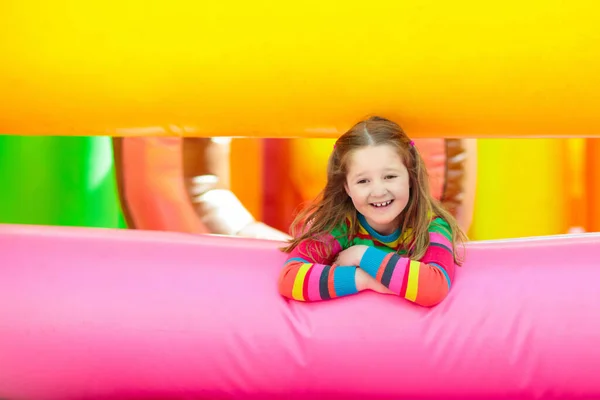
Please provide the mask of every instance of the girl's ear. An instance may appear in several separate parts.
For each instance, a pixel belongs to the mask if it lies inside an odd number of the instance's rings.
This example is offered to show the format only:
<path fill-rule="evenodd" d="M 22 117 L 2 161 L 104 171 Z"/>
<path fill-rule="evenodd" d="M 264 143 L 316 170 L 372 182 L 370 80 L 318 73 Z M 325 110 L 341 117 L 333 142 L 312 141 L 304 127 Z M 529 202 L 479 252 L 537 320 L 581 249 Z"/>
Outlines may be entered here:
<path fill-rule="evenodd" d="M 348 186 L 346 181 L 344 181 L 344 189 L 346 193 L 349 197 L 351 197 L 350 194 Z"/>

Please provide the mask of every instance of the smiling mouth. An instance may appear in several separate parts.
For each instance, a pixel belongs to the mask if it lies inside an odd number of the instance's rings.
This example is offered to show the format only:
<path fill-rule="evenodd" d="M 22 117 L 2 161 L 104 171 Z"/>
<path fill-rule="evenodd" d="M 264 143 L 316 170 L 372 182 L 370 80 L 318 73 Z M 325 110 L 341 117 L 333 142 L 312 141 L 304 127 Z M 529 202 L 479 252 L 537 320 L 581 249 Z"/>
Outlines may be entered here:
<path fill-rule="evenodd" d="M 376 203 L 370 203 L 370 205 L 375 207 L 378 208 L 383 208 L 388 206 L 394 201 L 392 200 L 388 200 L 388 201 Z"/>

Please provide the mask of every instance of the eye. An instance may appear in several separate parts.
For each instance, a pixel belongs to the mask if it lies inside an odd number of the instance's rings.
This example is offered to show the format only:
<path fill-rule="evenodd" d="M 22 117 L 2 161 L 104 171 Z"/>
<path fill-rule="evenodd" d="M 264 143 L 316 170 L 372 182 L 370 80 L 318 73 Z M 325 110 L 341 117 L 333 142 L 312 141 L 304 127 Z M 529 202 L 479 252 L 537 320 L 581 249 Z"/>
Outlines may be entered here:
<path fill-rule="evenodd" d="M 388 175 L 384 178 L 387 179 L 393 179 L 397 177 L 396 175 Z"/>
<path fill-rule="evenodd" d="M 362 184 L 367 182 L 367 181 L 366 179 L 362 179 L 358 181 L 357 184 Z"/>

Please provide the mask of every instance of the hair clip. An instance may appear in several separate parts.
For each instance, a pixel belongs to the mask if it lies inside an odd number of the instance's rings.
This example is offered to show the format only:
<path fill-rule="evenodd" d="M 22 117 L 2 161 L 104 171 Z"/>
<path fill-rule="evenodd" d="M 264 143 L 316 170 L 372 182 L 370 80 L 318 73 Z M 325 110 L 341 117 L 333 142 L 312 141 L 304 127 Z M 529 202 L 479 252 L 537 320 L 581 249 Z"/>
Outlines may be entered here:
<path fill-rule="evenodd" d="M 410 146 L 414 147 L 414 142 L 412 139 L 409 144 L 410 144 Z"/>

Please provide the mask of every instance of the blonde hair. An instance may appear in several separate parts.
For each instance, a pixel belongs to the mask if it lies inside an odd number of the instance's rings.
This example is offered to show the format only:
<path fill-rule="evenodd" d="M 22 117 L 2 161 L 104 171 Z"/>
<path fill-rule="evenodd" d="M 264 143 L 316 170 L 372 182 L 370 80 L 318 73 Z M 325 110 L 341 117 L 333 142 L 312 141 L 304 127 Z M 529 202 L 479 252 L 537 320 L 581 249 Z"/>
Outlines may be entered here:
<path fill-rule="evenodd" d="M 326 186 L 313 201 L 297 215 L 292 224 L 290 230 L 293 237 L 282 251 L 290 252 L 304 240 L 309 239 L 317 240 L 324 235 L 330 233 L 347 220 L 349 221 L 348 240 L 352 239 L 358 232 L 357 213 L 351 199 L 344 189 L 350 156 L 357 150 L 367 146 L 388 145 L 396 148 L 409 174 L 410 193 L 408 202 L 403 212 L 401 231 L 406 234 L 410 229 L 411 235 L 404 235 L 405 239 L 400 244 L 399 250 L 405 250 L 407 255 L 414 259 L 422 258 L 430 244 L 428 230 L 432 217 L 440 217 L 450 226 L 455 263 L 461 265 L 462 261 L 456 250 L 456 243 L 462 243 L 467 239 L 453 216 L 430 194 L 428 173 L 423 160 L 410 139 L 399 125 L 387 119 L 375 116 L 359 122 L 338 139 L 328 161 Z"/>

